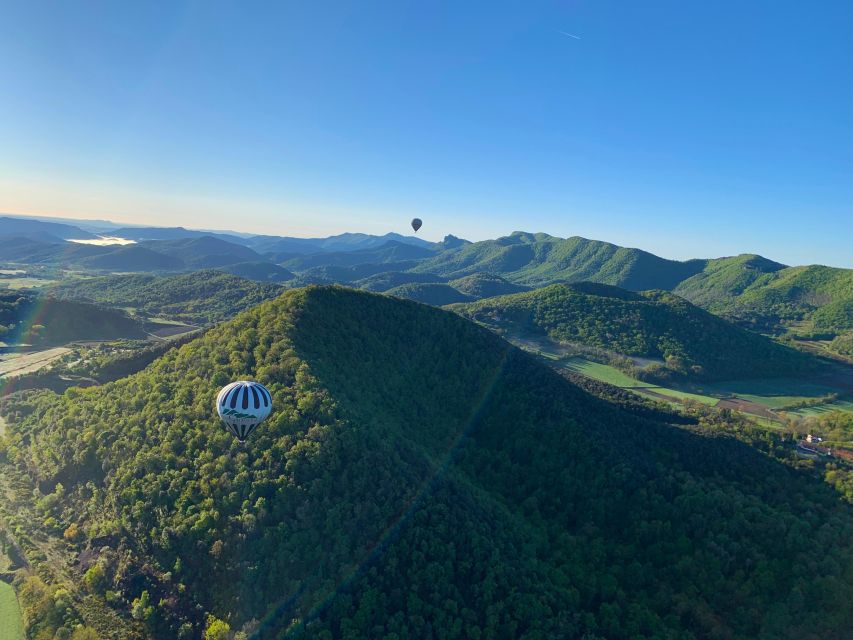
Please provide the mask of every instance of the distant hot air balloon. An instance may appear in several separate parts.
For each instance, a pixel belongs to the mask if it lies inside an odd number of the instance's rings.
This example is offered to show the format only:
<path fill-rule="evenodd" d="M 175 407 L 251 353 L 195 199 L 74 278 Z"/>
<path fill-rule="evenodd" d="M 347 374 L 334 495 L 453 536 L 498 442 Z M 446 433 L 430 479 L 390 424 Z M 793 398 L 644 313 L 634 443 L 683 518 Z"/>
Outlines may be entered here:
<path fill-rule="evenodd" d="M 217 396 L 216 407 L 219 415 L 230 433 L 243 443 L 253 431 L 270 413 L 272 409 L 272 399 L 268 390 L 260 383 L 249 381 L 235 381 L 222 388 Z"/>
<path fill-rule="evenodd" d="M 422 225 L 422 221 L 418 218 L 414 218 L 411 222 L 412 227 L 416 233 L 420 229 Z"/>

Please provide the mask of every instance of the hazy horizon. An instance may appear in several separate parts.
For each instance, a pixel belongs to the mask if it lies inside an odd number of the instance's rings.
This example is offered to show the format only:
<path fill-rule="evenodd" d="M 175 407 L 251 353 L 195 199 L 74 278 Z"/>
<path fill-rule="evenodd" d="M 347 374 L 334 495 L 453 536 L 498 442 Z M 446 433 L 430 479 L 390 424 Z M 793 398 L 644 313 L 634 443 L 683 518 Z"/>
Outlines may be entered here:
<path fill-rule="evenodd" d="M 506 235 L 517 229 L 537 229 L 561 237 L 581 235 L 676 258 L 758 253 L 788 264 L 825 263 L 853 267 L 849 239 L 853 234 L 853 86 L 841 81 L 853 61 L 853 8 L 844 3 L 751 5 L 729 1 L 707 5 L 658 4 L 642 7 L 606 2 L 511 6 L 403 5 L 398 3 L 258 6 L 249 11 L 219 3 L 58 6 L 47 12 L 21 2 L 8 8 L 0 33 L 0 74 L 5 96 L 0 108 L 0 209 L 24 215 L 110 219 L 120 222 L 315 237 L 356 230 L 368 233 L 406 232 L 412 216 L 425 220 L 419 236 L 435 241 L 447 234 L 478 240 Z"/>

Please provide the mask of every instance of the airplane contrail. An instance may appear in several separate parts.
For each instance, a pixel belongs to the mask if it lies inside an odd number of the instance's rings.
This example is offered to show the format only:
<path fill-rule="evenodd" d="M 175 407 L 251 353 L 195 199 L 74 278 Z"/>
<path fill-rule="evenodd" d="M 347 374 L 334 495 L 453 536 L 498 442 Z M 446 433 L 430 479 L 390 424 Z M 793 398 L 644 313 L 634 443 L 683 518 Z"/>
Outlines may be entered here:
<path fill-rule="evenodd" d="M 579 40 L 583 39 L 581 37 L 564 31 L 559 31 L 557 32 L 561 34 L 575 39 Z"/>

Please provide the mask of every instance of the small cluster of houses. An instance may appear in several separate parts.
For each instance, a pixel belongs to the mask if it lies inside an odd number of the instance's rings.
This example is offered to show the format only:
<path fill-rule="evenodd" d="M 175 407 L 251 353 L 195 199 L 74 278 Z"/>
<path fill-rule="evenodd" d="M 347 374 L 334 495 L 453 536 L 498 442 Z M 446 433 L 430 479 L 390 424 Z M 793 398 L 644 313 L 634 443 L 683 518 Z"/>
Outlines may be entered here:
<path fill-rule="evenodd" d="M 799 441 L 796 448 L 798 453 L 806 457 L 835 457 L 849 461 L 853 461 L 853 451 L 839 448 L 834 449 L 820 445 L 824 438 L 812 434 L 808 434 L 805 439 Z"/>

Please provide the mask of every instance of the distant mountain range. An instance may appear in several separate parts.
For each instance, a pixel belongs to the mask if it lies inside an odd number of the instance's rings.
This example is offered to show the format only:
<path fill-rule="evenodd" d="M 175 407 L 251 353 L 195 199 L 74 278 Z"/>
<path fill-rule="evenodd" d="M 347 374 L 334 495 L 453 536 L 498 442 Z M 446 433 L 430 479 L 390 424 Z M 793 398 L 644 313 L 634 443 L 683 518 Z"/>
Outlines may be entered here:
<path fill-rule="evenodd" d="M 55 242 L 59 240 L 77 239 L 82 240 L 95 239 L 99 236 L 72 225 L 63 223 L 6 217 L 1 217 L 0 222 L 0 237 L 15 237 L 26 238 L 37 241 Z"/>
<path fill-rule="evenodd" d="M 578 237 L 562 239 L 542 233 L 517 232 L 506 237 L 472 243 L 449 235 L 440 244 L 392 233 L 381 236 L 351 233 L 325 238 L 293 238 L 273 236 L 249 236 L 168 228 L 125 227 L 112 230 L 115 235 L 135 240 L 137 244 L 100 246 L 67 241 L 97 239 L 92 233 L 62 223 L 0 217 L 0 262 L 19 265 L 37 264 L 104 272 L 169 272 L 218 268 L 264 282 L 287 282 L 291 286 L 314 283 L 346 283 L 438 305 L 465 301 L 557 283 L 589 281 L 635 290 L 670 290 L 699 306 L 752 328 L 779 333 L 794 327 L 801 336 L 831 337 L 853 331 L 853 270 L 819 266 L 789 267 L 756 255 L 677 261 L 665 259 L 641 250 Z M 476 278 L 473 288 L 458 284 L 468 277 Z M 486 277 L 497 278 L 490 287 L 484 286 Z"/>
<path fill-rule="evenodd" d="M 279 263 L 297 258 L 311 254 L 329 254 L 328 261 L 308 259 L 300 270 L 319 265 L 357 264 L 374 259 L 369 251 L 382 249 L 375 260 L 381 262 L 399 260 L 407 247 L 421 250 L 412 254 L 420 259 L 431 254 L 428 249 L 442 245 L 394 233 L 379 236 L 356 233 L 347 233 L 332 237 L 311 239 L 270 236 L 241 236 L 230 234 L 190 230 L 182 228 L 122 227 L 109 230 L 109 236 L 134 241 L 134 245 L 76 243 L 72 241 L 94 241 L 104 237 L 72 225 L 10 217 L 0 217 L 0 261 L 28 264 L 48 264 L 67 267 L 120 271 L 167 271 L 230 265 L 245 262 L 262 262 Z M 347 252 L 358 252 L 353 258 L 346 257 Z"/>

